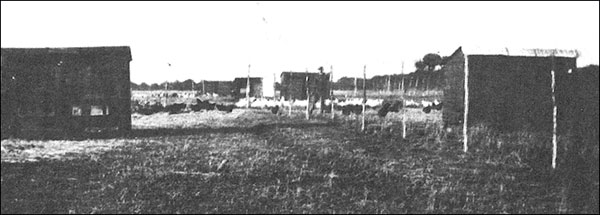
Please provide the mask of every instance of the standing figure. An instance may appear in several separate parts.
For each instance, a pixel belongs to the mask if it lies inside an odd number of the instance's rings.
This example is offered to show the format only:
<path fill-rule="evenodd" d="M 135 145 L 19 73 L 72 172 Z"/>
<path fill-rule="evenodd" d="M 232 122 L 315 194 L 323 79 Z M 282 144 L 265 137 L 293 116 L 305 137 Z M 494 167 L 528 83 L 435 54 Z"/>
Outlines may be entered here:
<path fill-rule="evenodd" d="M 316 77 L 314 81 L 309 78 L 307 86 L 309 87 L 309 103 L 310 107 L 309 109 L 309 113 L 312 114 L 318 100 L 320 100 L 320 113 L 323 114 L 325 106 L 325 100 L 328 96 L 329 92 L 327 87 L 329 79 L 328 75 L 323 72 L 324 71 L 323 67 L 319 67 L 319 73 Z"/>

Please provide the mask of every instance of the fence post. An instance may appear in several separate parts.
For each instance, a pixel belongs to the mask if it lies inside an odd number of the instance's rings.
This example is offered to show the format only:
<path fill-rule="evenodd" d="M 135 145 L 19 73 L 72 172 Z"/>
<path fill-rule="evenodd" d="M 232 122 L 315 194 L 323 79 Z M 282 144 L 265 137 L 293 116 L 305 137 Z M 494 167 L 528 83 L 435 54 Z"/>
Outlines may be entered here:
<path fill-rule="evenodd" d="M 388 92 L 391 92 L 392 90 L 392 79 L 390 75 L 388 75 Z"/>
<path fill-rule="evenodd" d="M 366 88 L 366 65 L 364 65 L 363 76 L 363 93 L 362 110 L 362 122 L 361 131 L 365 132 L 365 127 L 366 103 L 367 99 Z"/>
<path fill-rule="evenodd" d="M 330 69 L 330 96 L 331 114 L 331 118 L 333 122 L 335 120 L 334 103 L 334 98 L 333 94 L 334 90 L 333 71 L 333 68 L 331 64 Z"/>
<path fill-rule="evenodd" d="M 401 90 L 401 98 L 403 107 L 402 108 L 402 138 L 405 139 L 406 137 L 406 130 L 407 132 L 406 125 L 406 107 L 404 93 L 405 95 L 404 82 L 404 60 L 402 63 L 402 68 L 401 73 L 402 77 Z"/>
<path fill-rule="evenodd" d="M 415 86 L 415 90 L 418 90 L 419 84 L 419 76 L 416 77 Z"/>
<path fill-rule="evenodd" d="M 305 87 L 306 85 L 307 104 L 306 109 L 306 120 L 309 120 L 310 118 L 309 110 L 310 106 L 310 100 L 309 87 L 310 89 L 309 78 L 308 71 L 306 68 L 306 76 L 305 80 L 306 84 Z"/>
<path fill-rule="evenodd" d="M 555 75 L 555 59 L 554 52 L 551 57 L 551 79 L 552 77 L 551 83 L 552 93 L 553 115 L 553 131 L 552 142 L 553 146 L 552 157 L 552 168 L 556 170 L 557 149 L 557 109 L 555 93 L 556 83 L 555 85 L 556 80 Z"/>
<path fill-rule="evenodd" d="M 429 87 L 431 76 L 429 75 L 427 75 L 425 81 L 426 87 L 425 91 L 426 89 L 426 93 L 429 89 Z"/>
<path fill-rule="evenodd" d="M 357 77 L 355 77 L 354 86 L 355 87 L 354 90 L 354 97 L 358 96 L 357 95 L 357 86 L 358 82 L 357 81 Z"/>
<path fill-rule="evenodd" d="M 465 53 L 464 60 L 464 74 L 465 72 L 464 81 L 464 104 L 463 125 L 463 149 L 465 153 L 468 151 L 468 124 L 467 119 L 468 121 L 469 104 L 469 100 L 468 77 L 469 73 L 468 64 L 468 57 Z"/>
<path fill-rule="evenodd" d="M 246 91 L 247 107 L 248 108 L 250 108 L 251 104 L 250 103 L 249 95 L 250 87 L 250 66 L 251 66 L 249 63 L 248 69 L 247 82 Z"/>
<path fill-rule="evenodd" d="M 169 81 L 165 82 L 165 101 L 164 106 L 165 108 L 168 104 L 169 93 L 168 92 L 168 82 Z"/>

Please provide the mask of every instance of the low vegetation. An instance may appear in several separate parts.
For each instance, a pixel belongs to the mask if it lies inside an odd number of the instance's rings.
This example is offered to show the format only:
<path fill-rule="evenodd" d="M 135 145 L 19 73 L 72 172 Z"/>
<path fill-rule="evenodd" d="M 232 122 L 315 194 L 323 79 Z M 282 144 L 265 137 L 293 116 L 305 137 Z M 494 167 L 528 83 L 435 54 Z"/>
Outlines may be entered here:
<path fill-rule="evenodd" d="M 331 122 L 328 115 L 316 115 L 307 122 L 302 111 L 294 111 L 292 116 L 276 115 L 262 109 L 237 109 L 229 114 L 213 111 L 166 115 L 133 116 L 134 131 L 128 136 L 112 139 L 64 141 L 64 144 L 106 144 L 96 150 L 73 150 L 45 145 L 41 141 L 3 140 L 1 183 L 1 213 L 548 213 L 571 212 L 598 213 L 598 171 L 589 173 L 587 199 L 591 202 L 586 209 L 573 210 L 566 202 L 562 176 L 567 169 L 550 170 L 550 145 L 546 135 L 525 133 L 499 134 L 483 126 L 472 128 L 470 132 L 471 146 L 469 153 L 462 153 L 462 144 L 458 129 L 445 131 L 440 124 L 440 112 L 425 114 L 418 109 L 406 109 L 408 136 L 402 139 L 402 113 L 390 113 L 385 120 L 379 118 L 374 110 L 367 112 L 367 132 L 360 132 L 360 116 L 336 116 L 336 122 Z M 64 151 L 51 158 L 23 152 L 33 148 Z M 568 144 L 568 138 L 561 138 L 560 143 Z M 561 155 L 560 161 L 567 160 Z"/>

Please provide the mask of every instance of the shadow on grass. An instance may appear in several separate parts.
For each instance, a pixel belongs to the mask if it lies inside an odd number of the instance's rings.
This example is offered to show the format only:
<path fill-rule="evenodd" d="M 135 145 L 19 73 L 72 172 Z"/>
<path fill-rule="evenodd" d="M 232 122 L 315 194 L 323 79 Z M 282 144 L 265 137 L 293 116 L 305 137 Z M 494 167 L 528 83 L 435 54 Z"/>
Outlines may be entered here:
<path fill-rule="evenodd" d="M 268 131 L 273 129 L 284 128 L 291 128 L 300 129 L 318 127 L 329 127 L 339 125 L 336 123 L 307 122 L 305 123 L 286 123 L 278 124 L 280 123 L 270 124 L 258 124 L 253 126 L 247 127 L 232 127 L 210 128 L 186 128 L 172 129 L 168 128 L 150 129 L 135 129 L 130 132 L 124 136 L 128 138 L 147 137 L 160 136 L 174 136 L 189 135 L 207 133 L 249 133 L 260 134 Z"/>
<path fill-rule="evenodd" d="M 137 129 L 133 129 L 128 131 L 97 133 L 71 134 L 46 133 L 42 135 L 32 136 L 23 135 L 18 137 L 19 138 L 31 140 L 75 140 L 98 139 L 125 138 L 133 139 L 138 138 L 163 136 L 177 136 L 212 133 L 222 133 L 226 134 L 233 133 L 248 133 L 261 134 L 273 129 L 284 128 L 291 128 L 300 129 L 318 127 L 327 127 L 338 126 L 340 123 L 326 122 L 303 122 L 301 123 L 278 123 L 268 124 L 260 123 L 256 125 L 246 127 L 241 126 L 210 128 L 159 128 Z"/>

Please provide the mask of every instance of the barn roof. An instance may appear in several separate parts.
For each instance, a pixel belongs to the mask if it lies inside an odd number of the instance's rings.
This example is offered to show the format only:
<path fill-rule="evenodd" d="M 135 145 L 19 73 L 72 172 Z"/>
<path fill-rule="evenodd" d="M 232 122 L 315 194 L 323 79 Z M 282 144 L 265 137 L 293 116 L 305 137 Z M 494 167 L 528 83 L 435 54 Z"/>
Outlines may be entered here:
<path fill-rule="evenodd" d="M 292 75 L 297 76 L 295 75 L 304 76 L 308 74 L 310 76 L 318 75 L 320 73 L 316 72 L 294 72 L 290 71 L 286 72 L 285 71 L 281 73 L 281 76 L 286 75 Z"/>
<path fill-rule="evenodd" d="M 234 77 L 234 82 L 237 80 L 244 80 L 249 79 L 247 78 L 249 77 L 236 77 L 235 79 Z M 264 78 L 260 77 L 251 77 L 249 78 L 251 81 L 254 80 L 261 80 Z"/>
<path fill-rule="evenodd" d="M 34 55 L 57 54 L 66 54 L 89 55 L 108 55 L 115 54 L 125 56 L 131 61 L 131 54 L 130 47 L 126 46 L 106 46 L 104 47 L 80 47 L 58 48 L 2 48 L 2 54 L 17 55 Z"/>
<path fill-rule="evenodd" d="M 551 56 L 560 57 L 577 58 L 580 54 L 578 50 L 570 49 L 550 49 L 528 48 L 500 47 L 492 47 L 470 46 L 460 46 L 455 52 L 461 51 L 466 55 L 495 55 L 514 56 L 537 57 L 549 57 Z"/>

